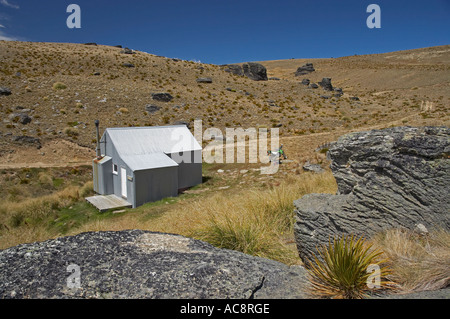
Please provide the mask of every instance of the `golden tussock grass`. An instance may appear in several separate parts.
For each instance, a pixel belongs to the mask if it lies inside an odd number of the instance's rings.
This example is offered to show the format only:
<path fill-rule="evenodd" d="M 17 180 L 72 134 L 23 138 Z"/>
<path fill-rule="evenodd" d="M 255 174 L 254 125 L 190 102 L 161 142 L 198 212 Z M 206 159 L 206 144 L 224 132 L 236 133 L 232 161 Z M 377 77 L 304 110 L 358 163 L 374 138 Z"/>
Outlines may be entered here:
<path fill-rule="evenodd" d="M 42 240 L 54 237 L 54 234 L 48 231 L 44 224 L 41 222 L 50 216 L 54 210 L 66 207 L 79 200 L 91 191 L 93 186 L 93 182 L 86 182 L 82 187 L 75 186 L 71 186 L 52 194 L 34 198 L 29 198 L 22 201 L 5 201 L 0 204 L 0 228 L 1 232 L 0 241 L 0 249 L 27 242 Z"/>
<path fill-rule="evenodd" d="M 236 250 L 252 255 L 274 259 L 289 264 L 298 263 L 299 259 L 296 248 L 288 244 L 293 242 L 294 208 L 293 201 L 305 194 L 313 192 L 326 193 L 336 193 L 336 184 L 331 172 L 319 175 L 306 173 L 299 176 L 288 177 L 278 186 L 261 190 L 252 189 L 242 192 L 224 191 L 215 193 L 209 196 L 183 202 L 175 205 L 158 217 L 143 221 L 142 214 L 131 212 L 119 218 L 100 220 L 83 226 L 76 231 L 90 231 L 132 229 L 140 229 L 178 234 L 206 241 L 217 247 Z"/>
<path fill-rule="evenodd" d="M 420 235 L 411 231 L 403 229 L 391 229 L 374 237 L 373 242 L 381 248 L 390 261 L 393 274 L 393 280 L 401 286 L 401 290 L 406 292 L 430 290 L 434 290 L 446 287 L 450 284 L 450 234 L 447 230 L 439 229 L 433 231 L 425 235 Z"/>

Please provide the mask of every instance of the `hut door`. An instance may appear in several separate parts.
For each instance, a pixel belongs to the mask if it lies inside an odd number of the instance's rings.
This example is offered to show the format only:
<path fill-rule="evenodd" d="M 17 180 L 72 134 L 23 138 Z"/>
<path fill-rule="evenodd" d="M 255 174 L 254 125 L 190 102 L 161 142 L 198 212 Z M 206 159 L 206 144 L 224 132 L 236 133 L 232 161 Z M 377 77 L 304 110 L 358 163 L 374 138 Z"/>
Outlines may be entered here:
<path fill-rule="evenodd" d="M 127 198 L 127 182 L 126 169 L 122 167 L 121 168 L 121 191 L 122 197 Z"/>

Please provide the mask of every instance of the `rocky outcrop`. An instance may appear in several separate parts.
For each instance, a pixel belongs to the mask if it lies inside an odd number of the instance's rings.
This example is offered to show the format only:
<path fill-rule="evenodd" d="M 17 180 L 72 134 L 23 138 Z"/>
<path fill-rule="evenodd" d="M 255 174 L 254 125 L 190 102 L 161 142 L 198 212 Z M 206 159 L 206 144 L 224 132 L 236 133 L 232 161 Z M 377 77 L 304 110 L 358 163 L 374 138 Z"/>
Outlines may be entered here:
<path fill-rule="evenodd" d="M 266 81 L 268 80 L 266 68 L 262 65 L 258 63 L 252 62 L 247 62 L 249 63 L 245 63 L 241 66 L 242 65 L 224 65 L 225 68 L 224 71 L 237 75 L 241 76 L 245 76 L 249 78 L 250 79 L 257 81 Z"/>
<path fill-rule="evenodd" d="M 233 64 L 231 65 L 225 65 L 225 67 L 224 71 L 230 73 L 240 76 L 242 76 L 244 75 L 243 71 L 242 66 Z"/>
<path fill-rule="evenodd" d="M 164 298 L 168 299 L 181 298 L 304 298 L 307 282 L 304 268 L 299 266 L 290 267 L 275 261 L 247 255 L 239 252 L 216 248 L 204 242 L 181 236 L 137 230 L 125 231 L 91 232 L 69 237 L 64 237 L 39 243 L 25 244 L 0 251 L 0 298 Z"/>
<path fill-rule="evenodd" d="M 266 68 L 262 65 L 258 63 L 250 62 L 246 63 L 245 62 L 242 66 L 244 75 L 248 77 L 250 79 L 256 81 L 266 81 L 268 80 Z"/>
<path fill-rule="evenodd" d="M 315 71 L 315 70 L 312 63 L 307 63 L 297 69 L 295 73 L 295 76 L 299 76 L 308 74 Z"/>
<path fill-rule="evenodd" d="M 322 81 L 318 82 L 319 85 L 325 90 L 329 91 L 333 91 L 333 87 L 331 83 L 331 78 L 323 78 Z"/>
<path fill-rule="evenodd" d="M 396 127 L 382 130 L 375 130 L 348 134 L 339 138 L 337 142 L 331 145 L 327 154 L 331 162 L 331 169 L 338 185 L 337 195 L 325 194 L 310 194 L 294 201 L 296 214 L 295 235 L 297 245 L 301 259 L 310 258 L 318 245 L 327 243 L 330 236 L 351 233 L 368 237 L 377 232 L 391 228 L 400 227 L 411 229 L 418 227 L 429 229 L 436 227 L 450 228 L 450 129 L 445 127 Z"/>

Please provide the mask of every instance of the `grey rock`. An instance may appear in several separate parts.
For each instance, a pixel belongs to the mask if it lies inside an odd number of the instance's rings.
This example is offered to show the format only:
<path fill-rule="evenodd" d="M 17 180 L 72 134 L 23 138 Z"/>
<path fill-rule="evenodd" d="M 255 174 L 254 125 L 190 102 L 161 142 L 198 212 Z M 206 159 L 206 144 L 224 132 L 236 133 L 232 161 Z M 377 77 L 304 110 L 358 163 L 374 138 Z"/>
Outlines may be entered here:
<path fill-rule="evenodd" d="M 295 76 L 299 76 L 308 74 L 315 71 L 315 70 L 312 63 L 306 63 L 306 64 L 298 68 L 295 73 Z"/>
<path fill-rule="evenodd" d="M 358 101 L 361 99 L 357 98 L 359 97 L 353 96 L 349 98 L 351 99 L 349 100 Z"/>
<path fill-rule="evenodd" d="M 316 246 L 327 243 L 330 235 L 353 234 L 368 237 L 385 230 L 398 227 L 413 230 L 420 224 L 430 231 L 437 227 L 450 228 L 450 129 L 446 127 L 395 127 L 386 129 L 352 133 L 343 136 L 330 146 L 327 155 L 331 162 L 330 166 L 337 183 L 338 191 L 337 195 L 325 194 L 309 194 L 295 201 L 296 222 L 294 231 L 299 254 L 303 260 L 311 258 Z"/>
<path fill-rule="evenodd" d="M 318 164 L 312 164 L 308 162 L 306 162 L 302 167 L 304 171 L 312 172 L 317 173 L 323 173 L 324 171 L 324 169 Z"/>
<path fill-rule="evenodd" d="M 130 63 L 123 63 L 122 66 L 130 68 L 134 68 L 136 66 L 134 64 Z"/>
<path fill-rule="evenodd" d="M 32 119 L 26 112 L 22 112 L 20 113 L 13 113 L 9 115 L 9 119 L 13 122 L 17 123 L 17 122 L 22 124 L 24 125 L 29 124 L 32 120 Z"/>
<path fill-rule="evenodd" d="M 325 90 L 329 91 L 333 91 L 333 87 L 331 83 L 331 78 L 323 78 L 322 81 L 318 82 L 319 85 Z"/>
<path fill-rule="evenodd" d="M 157 101 L 166 102 L 170 102 L 173 98 L 173 96 L 169 93 L 152 93 L 152 99 Z"/>
<path fill-rule="evenodd" d="M 211 83 L 213 82 L 212 78 L 206 77 L 204 78 L 197 78 L 196 81 L 198 83 Z"/>
<path fill-rule="evenodd" d="M 24 244 L 0 251 L 0 299 L 17 298 L 109 298 L 120 299 L 163 298 L 167 299 L 250 298 L 306 298 L 305 289 L 308 285 L 305 268 L 298 266 L 288 266 L 272 260 L 255 257 L 231 250 L 216 248 L 204 242 L 176 235 L 137 230 L 90 232 L 68 237 L 63 237 L 38 243 Z M 70 286 L 70 279 L 79 276 L 79 288 Z M 69 267 L 79 267 L 79 272 L 71 273 Z"/>
<path fill-rule="evenodd" d="M 310 84 L 310 80 L 305 78 L 306 79 L 304 79 L 300 82 L 304 85 L 308 86 Z"/>
<path fill-rule="evenodd" d="M 244 74 L 242 67 L 243 66 L 233 64 L 231 65 L 225 65 L 225 67 L 224 71 L 227 72 L 231 73 L 236 75 L 243 76 Z"/>
<path fill-rule="evenodd" d="M 124 54 L 134 54 L 134 51 L 128 48 L 125 48 L 119 53 Z"/>
<path fill-rule="evenodd" d="M 250 79 L 256 81 L 266 81 L 268 80 L 266 68 L 262 65 L 261 64 L 252 62 L 248 62 L 243 64 L 242 67 L 244 75 L 248 77 Z"/>
<path fill-rule="evenodd" d="M 145 110 L 150 113 L 154 113 L 160 110 L 162 108 L 156 105 L 149 104 L 145 106 Z"/>
<path fill-rule="evenodd" d="M 0 87 L 0 96 L 2 95 L 7 96 L 12 94 L 11 90 L 8 88 L 4 87 Z"/>
<path fill-rule="evenodd" d="M 316 89 L 319 87 L 316 83 L 313 83 L 309 85 L 309 88 Z"/>
<path fill-rule="evenodd" d="M 41 144 L 41 142 L 39 138 L 32 137 L 30 136 L 23 135 L 21 136 L 12 136 L 11 140 L 12 140 L 13 143 L 21 145 L 32 146 L 36 146 L 38 150 L 39 149 L 42 147 Z"/>
<path fill-rule="evenodd" d="M 275 77 L 271 77 L 267 79 L 270 80 L 275 81 L 279 81 L 282 79 Z"/>

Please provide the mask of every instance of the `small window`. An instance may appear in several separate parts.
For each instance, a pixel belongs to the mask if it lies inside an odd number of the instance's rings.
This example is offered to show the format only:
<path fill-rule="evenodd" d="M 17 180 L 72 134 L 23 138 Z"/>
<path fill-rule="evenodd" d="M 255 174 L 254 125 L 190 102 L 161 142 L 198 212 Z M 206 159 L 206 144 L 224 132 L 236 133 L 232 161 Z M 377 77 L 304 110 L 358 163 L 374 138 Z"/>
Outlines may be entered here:
<path fill-rule="evenodd" d="M 113 164 L 113 174 L 116 174 L 117 176 L 118 172 L 118 165 L 117 164 Z"/>

